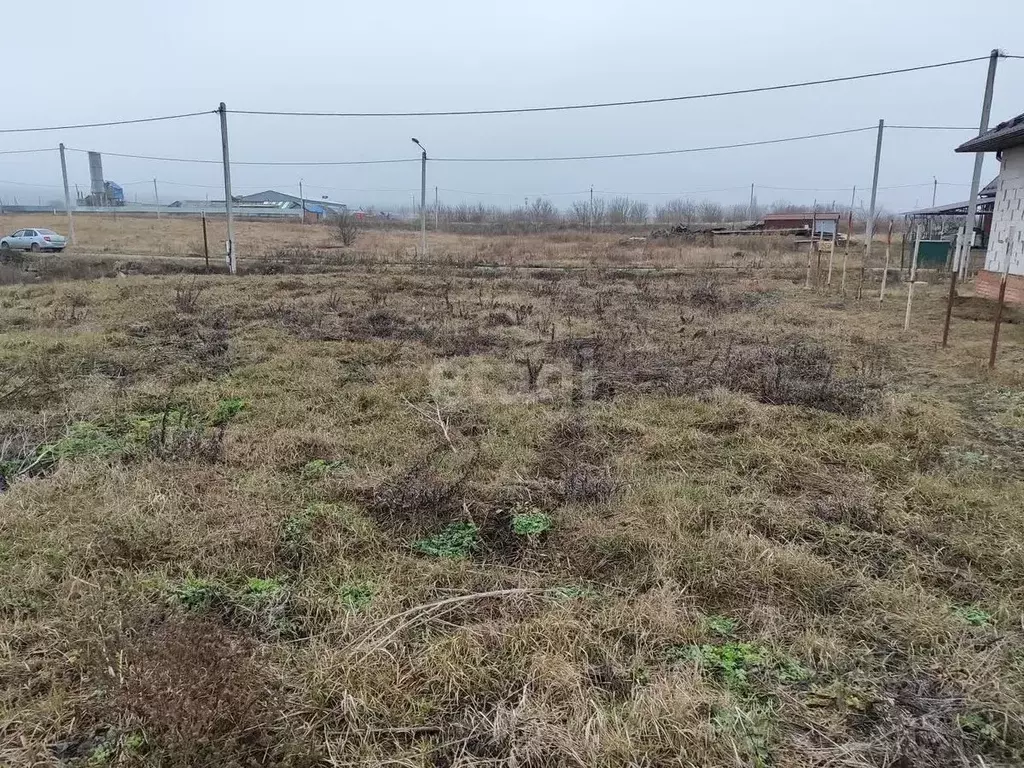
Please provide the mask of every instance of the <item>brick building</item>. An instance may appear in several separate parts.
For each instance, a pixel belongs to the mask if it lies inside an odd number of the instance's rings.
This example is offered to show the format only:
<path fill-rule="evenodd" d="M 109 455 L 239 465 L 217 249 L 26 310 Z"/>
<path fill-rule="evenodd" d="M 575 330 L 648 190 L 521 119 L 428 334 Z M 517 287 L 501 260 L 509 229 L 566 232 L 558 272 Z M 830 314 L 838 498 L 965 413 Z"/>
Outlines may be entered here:
<path fill-rule="evenodd" d="M 965 153 L 996 152 L 1001 165 L 993 206 L 991 230 L 984 269 L 979 272 L 976 281 L 976 291 L 979 296 L 997 298 L 1002 274 L 1009 264 L 1006 298 L 1009 302 L 1024 304 L 1024 113 L 959 146 L 956 151 Z"/>

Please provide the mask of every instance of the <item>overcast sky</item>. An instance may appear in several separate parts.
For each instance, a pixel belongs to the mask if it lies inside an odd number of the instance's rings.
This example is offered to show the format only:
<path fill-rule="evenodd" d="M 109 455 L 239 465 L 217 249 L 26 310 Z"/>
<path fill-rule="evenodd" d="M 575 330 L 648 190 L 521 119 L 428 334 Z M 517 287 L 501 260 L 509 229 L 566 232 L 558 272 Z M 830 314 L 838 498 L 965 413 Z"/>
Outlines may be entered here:
<path fill-rule="evenodd" d="M 177 0 L 173 2 L 50 0 L 46 4 L 9 0 L 3 13 L 5 102 L 0 128 L 28 127 L 212 110 L 223 100 L 232 109 L 323 111 L 398 111 L 519 107 L 663 97 L 845 75 L 986 55 L 993 47 L 1024 55 L 1024 1 L 990 0 L 980 16 L 959 0 L 863 0 L 853 3 L 741 0 L 708 3 L 586 0 L 284 3 L 280 0 Z M 843 84 L 667 104 L 526 115 L 372 119 L 229 116 L 233 161 L 316 161 L 418 157 L 414 135 L 437 157 L 503 157 L 648 151 L 760 140 L 874 125 L 880 117 L 892 124 L 977 126 L 986 64 L 978 63 Z M 852 184 L 866 205 L 876 135 L 865 132 L 788 144 L 663 157 L 523 164 L 430 164 L 428 186 L 440 186 L 442 202 L 471 201 L 508 205 L 542 195 L 564 207 L 593 185 L 598 195 L 628 194 L 655 203 L 677 196 L 745 203 L 755 182 L 759 201 L 848 202 Z M 970 132 L 891 131 L 885 137 L 879 186 L 920 185 L 879 191 L 879 201 L 893 211 L 931 204 L 933 175 L 940 181 L 939 202 L 966 199 L 973 161 L 952 151 Z M 354 205 L 407 205 L 419 186 L 419 166 L 413 164 L 309 168 L 232 166 L 236 195 L 271 188 L 296 193 L 302 177 L 307 197 L 325 196 Z M 0 151 L 57 146 L 172 157 L 219 159 L 219 123 L 213 114 L 173 122 L 39 133 L 0 134 Z M 129 199 L 152 200 L 152 178 L 159 178 L 161 199 L 224 199 L 220 166 L 106 157 L 105 177 L 123 184 Z M 61 196 L 57 153 L 0 155 L 0 197 L 28 202 Z M 992 124 L 1024 111 L 1024 60 L 1000 60 Z M 69 154 L 70 181 L 88 186 L 86 156 Z M 988 158 L 983 183 L 997 172 L 994 158 Z"/>

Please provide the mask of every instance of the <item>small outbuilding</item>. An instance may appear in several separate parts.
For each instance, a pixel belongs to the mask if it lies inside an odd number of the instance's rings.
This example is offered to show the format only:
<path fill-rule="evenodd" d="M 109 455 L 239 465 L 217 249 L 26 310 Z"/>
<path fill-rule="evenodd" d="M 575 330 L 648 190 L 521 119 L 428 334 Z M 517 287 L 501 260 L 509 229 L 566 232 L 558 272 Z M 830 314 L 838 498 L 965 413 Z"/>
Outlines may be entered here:
<path fill-rule="evenodd" d="M 765 215 L 761 223 L 761 228 L 767 231 L 777 231 L 791 233 L 811 233 L 812 227 L 815 237 L 827 240 L 833 239 L 838 231 L 838 227 L 841 216 L 839 212 L 788 212 Z"/>
<path fill-rule="evenodd" d="M 992 210 L 991 234 L 989 238 L 984 269 L 979 272 L 976 281 L 977 295 L 993 298 L 997 298 L 1003 270 L 1009 269 L 1006 296 L 1007 301 L 1024 304 L 1024 113 L 972 139 L 957 147 L 956 151 L 962 153 L 995 152 L 1000 163 L 1000 170 Z"/>

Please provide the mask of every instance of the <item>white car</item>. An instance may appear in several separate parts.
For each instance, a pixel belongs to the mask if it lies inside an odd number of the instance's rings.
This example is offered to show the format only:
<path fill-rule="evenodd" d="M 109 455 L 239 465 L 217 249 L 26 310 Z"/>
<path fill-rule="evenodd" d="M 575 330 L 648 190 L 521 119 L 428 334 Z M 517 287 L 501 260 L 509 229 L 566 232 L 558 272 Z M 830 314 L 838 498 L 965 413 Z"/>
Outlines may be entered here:
<path fill-rule="evenodd" d="M 61 252 L 66 246 L 67 242 L 65 237 L 49 229 L 35 228 L 31 229 L 22 229 L 0 239 L 0 249 L 4 250 L 13 249 L 30 250 L 34 252 L 45 251 Z"/>

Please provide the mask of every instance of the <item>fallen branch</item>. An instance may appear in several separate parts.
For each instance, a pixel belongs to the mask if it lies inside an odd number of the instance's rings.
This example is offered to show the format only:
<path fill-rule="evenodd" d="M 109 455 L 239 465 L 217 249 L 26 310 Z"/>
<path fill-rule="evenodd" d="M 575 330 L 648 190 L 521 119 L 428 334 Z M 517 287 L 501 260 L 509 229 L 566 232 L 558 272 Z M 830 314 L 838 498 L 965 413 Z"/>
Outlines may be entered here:
<path fill-rule="evenodd" d="M 549 590 L 542 588 L 511 588 L 507 589 L 458 596 L 416 606 L 400 613 L 388 617 L 369 630 L 356 643 L 350 655 L 354 654 L 368 641 L 394 621 L 398 621 L 397 625 L 381 639 L 375 641 L 356 662 L 361 662 L 403 630 L 431 617 L 436 617 L 459 604 L 482 599 L 520 595 L 544 593 Z"/>
<path fill-rule="evenodd" d="M 407 405 L 412 410 L 423 418 L 428 422 L 438 427 L 453 453 L 457 452 L 450 435 L 450 417 L 446 417 L 442 415 L 439 404 L 434 402 L 435 413 L 433 415 L 429 412 L 420 407 L 415 405 L 403 396 L 403 400 Z"/>

